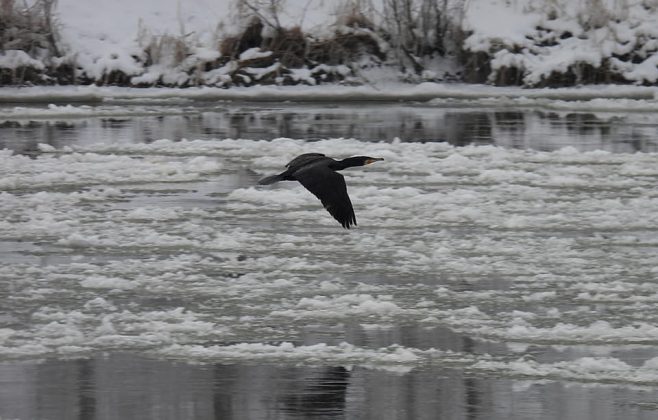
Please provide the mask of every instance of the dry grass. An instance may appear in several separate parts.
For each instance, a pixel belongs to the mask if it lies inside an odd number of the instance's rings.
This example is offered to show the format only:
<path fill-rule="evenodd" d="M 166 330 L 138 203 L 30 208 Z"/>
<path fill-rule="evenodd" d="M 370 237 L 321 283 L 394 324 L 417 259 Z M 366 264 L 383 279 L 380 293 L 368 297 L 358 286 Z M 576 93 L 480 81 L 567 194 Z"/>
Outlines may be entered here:
<path fill-rule="evenodd" d="M 56 57 L 60 55 L 56 39 L 56 33 L 52 18 L 52 13 L 56 0 L 39 0 L 29 7 L 24 4 L 20 4 L 14 0 L 0 0 L 0 51 L 20 50 L 24 52 L 29 56 L 47 62 L 50 57 Z M 34 83 L 41 83 L 48 79 L 41 68 L 23 65 L 16 68 L 0 69 L 0 84 L 20 85 Z"/>
<path fill-rule="evenodd" d="M 264 44 L 265 48 L 273 52 L 274 57 L 278 59 L 282 65 L 291 68 L 300 68 L 305 64 L 307 52 L 307 43 L 305 35 L 299 27 L 295 27 L 288 29 L 279 29 L 271 39 L 266 39 Z"/>
<path fill-rule="evenodd" d="M 48 49 L 55 55 L 59 55 L 57 46 L 55 29 L 53 24 L 52 13 L 55 4 L 55 0 L 38 0 L 30 8 L 13 0 L 0 0 L 0 41 L 0 50 L 21 50 L 33 57 L 39 49 Z"/>
<path fill-rule="evenodd" d="M 263 43 L 263 39 L 261 34 L 263 26 L 259 18 L 253 17 L 249 24 L 241 34 L 237 36 L 230 36 L 223 39 L 220 45 L 220 51 L 223 56 L 231 58 L 236 58 L 243 52 L 251 48 L 261 47 Z"/>
<path fill-rule="evenodd" d="M 183 38 L 166 34 L 152 37 L 150 41 L 144 49 L 147 56 L 145 65 L 149 66 L 155 64 L 159 64 L 164 66 L 173 67 L 180 65 L 190 53 L 189 47 Z"/>

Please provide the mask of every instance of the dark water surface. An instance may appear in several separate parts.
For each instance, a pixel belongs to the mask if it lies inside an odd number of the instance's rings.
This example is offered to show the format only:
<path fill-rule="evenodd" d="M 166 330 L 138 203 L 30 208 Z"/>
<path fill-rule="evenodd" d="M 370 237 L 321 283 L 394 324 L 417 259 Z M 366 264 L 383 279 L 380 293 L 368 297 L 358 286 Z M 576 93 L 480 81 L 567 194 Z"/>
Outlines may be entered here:
<path fill-rule="evenodd" d="M 629 389 L 612 386 L 591 386 L 575 383 L 478 377 L 453 368 L 414 370 L 406 374 L 339 366 L 305 367 L 248 364 L 236 365 L 213 364 L 199 365 L 155 360 L 132 354 L 116 353 L 82 360 L 48 360 L 40 362 L 0 363 L 0 413 L 3 419 L 209 419 L 300 419 L 304 418 L 359 419 L 587 419 L 656 419 L 656 393 L 645 389 Z"/>
<path fill-rule="evenodd" d="M 47 358 L 35 360 L 18 355 L 17 360 L 0 360 L 0 420 L 15 419 L 321 419 L 658 419 L 658 391 L 652 387 L 618 382 L 570 380 L 483 372 L 457 366 L 428 365 L 389 369 L 370 369 L 358 366 L 266 362 L 202 363 L 119 350 L 85 355 L 78 359 Z M 23 154 L 38 153 L 39 142 L 58 147 L 99 143 L 146 143 L 165 138 L 174 140 L 226 138 L 271 139 L 282 137 L 312 140 L 341 137 L 372 141 L 447 142 L 455 145 L 490 144 L 519 149 L 554 150 L 568 146 L 581 150 L 606 150 L 612 152 L 658 152 L 658 120 L 650 113 L 617 113 L 561 112 L 532 109 L 497 109 L 395 104 L 262 105 L 242 104 L 203 105 L 151 108 L 149 112 L 135 108 L 135 116 L 126 116 L 132 105 L 107 106 L 109 116 L 67 117 L 22 116 L 0 120 L 0 146 Z M 402 324 L 366 329 L 356 324 L 326 322 L 307 327 L 299 339 L 305 345 L 347 342 L 367 349 L 398 345 L 424 350 L 431 348 L 468 354 L 509 355 L 508 343 L 475 339 L 444 327 L 424 328 Z M 149 206 L 211 208 L 232 191 L 253 185 L 255 174 L 237 171 L 215 177 L 212 182 L 163 184 L 160 196 L 153 193 L 161 185 L 149 182 L 150 194 L 141 193 L 137 185 L 131 201 L 111 203 L 111 210 Z M 78 256 L 61 255 L 42 244 L 24 243 L 18 238 L 0 238 L 0 256 L 5 264 L 24 263 L 45 266 L 68 261 Z M 512 355 L 550 363 L 597 354 L 596 346 L 573 345 L 566 349 L 536 343 Z M 656 353 L 655 346 L 607 345 L 603 354 L 611 354 L 635 367 Z M 200 304 L 174 298 L 164 303 L 140 290 L 122 297 L 141 307 L 160 310 Z M 490 280 L 470 283 L 467 277 L 455 290 L 475 292 L 479 289 L 505 292 L 510 286 L 494 274 Z M 81 250 L 88 262 L 101 263 L 135 255 L 105 255 L 103 249 Z M 369 273 L 347 273 L 363 284 L 403 282 L 399 278 L 368 277 Z M 19 321 L 5 308 L 0 308 L 0 327 L 18 328 Z M 428 268 L 426 281 L 432 284 L 442 279 Z M 10 291 L 0 289 L 0 302 L 11 302 Z M 568 237 L 572 232 L 549 231 L 546 236 Z M 313 226 L 301 226 L 309 236 L 316 233 Z M 421 275 L 410 279 L 422 284 Z M 277 234 L 283 227 L 271 226 Z M 650 253 L 656 244 L 648 243 Z"/>
<path fill-rule="evenodd" d="M 429 141 L 446 142 L 459 146 L 471 144 L 491 144 L 506 147 L 551 150 L 572 146 L 582 150 L 605 150 L 613 152 L 658 152 L 658 123 L 652 113 L 641 113 L 554 111 L 539 109 L 501 108 L 433 106 L 425 104 L 303 104 L 284 103 L 274 107 L 270 105 L 232 104 L 181 106 L 155 106 L 134 109 L 134 116 L 130 116 L 131 105 L 115 105 L 98 108 L 107 116 L 65 116 L 30 115 L 29 109 L 19 118 L 3 119 L 0 107 L 0 147 L 29 152 L 34 150 L 39 142 L 61 147 L 66 145 L 117 142 L 148 142 L 160 139 L 180 140 L 223 138 L 268 139 L 285 137 L 310 141 L 329 138 L 355 138 L 366 141 Z"/>

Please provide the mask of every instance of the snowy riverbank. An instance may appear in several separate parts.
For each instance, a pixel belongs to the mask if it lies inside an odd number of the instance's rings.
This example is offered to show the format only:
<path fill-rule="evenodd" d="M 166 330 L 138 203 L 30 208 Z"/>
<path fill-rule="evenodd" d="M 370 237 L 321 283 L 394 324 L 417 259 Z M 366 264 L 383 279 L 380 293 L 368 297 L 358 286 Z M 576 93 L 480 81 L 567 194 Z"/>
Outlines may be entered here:
<path fill-rule="evenodd" d="M 417 83 L 425 81 L 458 81 L 534 87 L 569 86 L 598 83 L 653 85 L 658 79 L 658 25 L 658 6 L 652 2 L 604 2 L 592 0 L 569 1 L 525 0 L 512 2 L 484 0 L 463 1 L 403 0 L 360 2 L 349 0 L 308 0 L 302 8 L 294 1 L 200 0 L 118 1 L 30 0 L 27 5 L 9 0 L 3 4 L 7 29 L 0 33 L 0 85 L 47 84 L 85 84 L 135 86 L 208 86 L 225 87 L 263 85 L 370 84 L 380 82 L 379 78 Z"/>

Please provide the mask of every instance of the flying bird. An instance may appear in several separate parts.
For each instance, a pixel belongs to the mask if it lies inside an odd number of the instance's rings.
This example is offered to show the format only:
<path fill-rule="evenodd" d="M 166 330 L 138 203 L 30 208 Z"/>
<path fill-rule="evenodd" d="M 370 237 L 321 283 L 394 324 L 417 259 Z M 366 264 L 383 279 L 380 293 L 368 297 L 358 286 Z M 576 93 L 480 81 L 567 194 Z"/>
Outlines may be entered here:
<path fill-rule="evenodd" d="M 258 184 L 267 185 L 281 181 L 298 181 L 319 199 L 325 208 L 344 228 L 348 229 L 353 225 L 357 224 L 352 204 L 348 195 L 344 177 L 336 171 L 351 167 L 367 165 L 377 161 L 383 161 L 383 158 L 374 158 L 366 156 L 353 156 L 339 161 L 319 153 L 307 153 L 296 157 L 286 165 L 286 170 L 279 174 L 266 177 L 260 180 Z"/>

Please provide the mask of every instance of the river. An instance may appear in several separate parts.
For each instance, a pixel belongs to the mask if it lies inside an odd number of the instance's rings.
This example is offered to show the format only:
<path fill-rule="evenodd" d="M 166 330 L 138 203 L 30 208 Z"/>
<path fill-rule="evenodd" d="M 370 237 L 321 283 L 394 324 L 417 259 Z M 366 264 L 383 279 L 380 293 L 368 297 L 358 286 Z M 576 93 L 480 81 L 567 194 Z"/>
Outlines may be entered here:
<path fill-rule="evenodd" d="M 322 418 L 579 419 L 656 418 L 658 378 L 658 281 L 658 155 L 655 113 L 570 111 L 477 104 L 397 103 L 261 104 L 241 102 L 167 104 L 130 102 L 126 104 L 59 106 L 12 104 L 0 109 L 0 159 L 0 365 L 0 419 L 93 419 Z M 303 152 L 319 152 L 336 157 L 365 154 L 385 161 L 344 171 L 359 226 L 344 231 L 311 194 L 295 182 L 257 187 L 258 178 L 281 170 L 289 159 Z"/>

